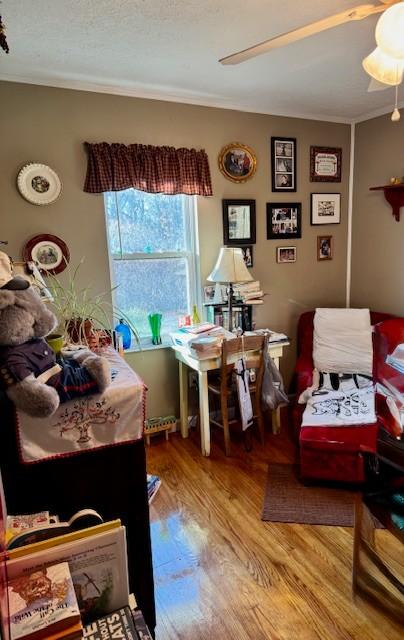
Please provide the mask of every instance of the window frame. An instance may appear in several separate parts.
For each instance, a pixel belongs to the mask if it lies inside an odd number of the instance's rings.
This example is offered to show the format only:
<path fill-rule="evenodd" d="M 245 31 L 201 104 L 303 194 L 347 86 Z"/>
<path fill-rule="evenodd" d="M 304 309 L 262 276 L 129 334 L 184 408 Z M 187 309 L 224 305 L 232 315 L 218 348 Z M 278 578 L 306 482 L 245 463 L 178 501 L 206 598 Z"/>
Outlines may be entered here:
<path fill-rule="evenodd" d="M 130 260 L 152 260 L 185 258 L 187 266 L 187 295 L 189 302 L 188 314 L 192 314 L 192 307 L 195 303 L 198 309 L 202 309 L 202 301 L 200 271 L 197 196 L 188 196 L 184 194 L 178 194 L 170 197 L 182 197 L 185 225 L 185 236 L 189 243 L 186 250 L 174 252 L 160 252 L 148 253 L 144 252 L 122 253 L 122 247 L 120 225 L 120 221 L 117 192 L 104 192 L 104 209 L 109 268 L 112 293 L 112 304 L 115 311 L 116 307 L 116 291 L 117 285 L 115 281 L 113 263 L 117 261 Z M 107 199 L 113 195 L 118 229 L 120 252 L 119 257 L 112 255 L 108 226 L 108 212 Z M 164 348 L 172 345 L 168 333 L 161 333 L 162 345 L 153 345 L 150 335 L 140 335 L 140 348 L 144 350 Z M 138 345 L 132 343 L 132 347 L 128 351 L 139 351 Z M 164 194 L 149 194 L 157 197 Z"/>

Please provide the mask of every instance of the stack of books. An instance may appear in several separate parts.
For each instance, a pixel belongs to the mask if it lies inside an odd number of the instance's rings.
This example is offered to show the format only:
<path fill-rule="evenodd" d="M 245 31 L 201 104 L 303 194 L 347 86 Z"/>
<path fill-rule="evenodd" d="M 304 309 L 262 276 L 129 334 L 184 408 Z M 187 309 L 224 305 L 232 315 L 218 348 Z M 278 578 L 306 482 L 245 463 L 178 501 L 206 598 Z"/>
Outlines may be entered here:
<path fill-rule="evenodd" d="M 264 293 L 262 289 L 259 281 L 252 281 L 250 282 L 234 285 L 234 295 L 236 299 L 242 301 L 243 304 L 252 305 L 263 304 Z"/>
<path fill-rule="evenodd" d="M 192 355 L 199 359 L 204 359 L 216 357 L 219 357 L 221 353 L 221 348 L 222 340 L 220 337 L 210 336 L 205 336 L 207 337 L 202 337 L 190 343 L 190 351 Z"/>
<path fill-rule="evenodd" d="M 188 348 L 192 356 L 199 359 L 203 359 L 220 356 L 221 345 L 224 338 L 228 339 L 235 338 L 234 334 L 228 331 L 224 327 L 214 325 L 210 323 L 202 323 L 196 328 L 204 327 L 204 331 L 191 332 L 192 327 L 183 328 L 170 334 L 174 345 Z"/>
<path fill-rule="evenodd" d="M 158 476 L 151 474 L 147 474 L 147 479 L 148 499 L 149 505 L 150 505 L 159 489 L 161 485 L 161 480 Z"/>
<path fill-rule="evenodd" d="M 5 640 L 104 640 L 153 640 L 134 595 L 129 593 L 125 529 L 118 520 L 92 525 L 102 517 L 90 509 L 79 512 L 66 523 L 59 522 L 57 516 L 50 516 L 48 512 L 19 516 L 8 516 L 0 474 L 0 639 Z M 154 496 L 161 482 L 157 476 L 150 476 L 150 487 Z M 26 535 L 23 545 L 14 545 L 15 539 Z M 43 532 L 47 528 L 53 537 L 43 539 Z M 53 536 L 55 527 L 61 527 L 62 534 Z M 7 545 L 6 536 L 7 524 L 9 529 Z M 81 525 L 88 528 L 74 530 Z"/>

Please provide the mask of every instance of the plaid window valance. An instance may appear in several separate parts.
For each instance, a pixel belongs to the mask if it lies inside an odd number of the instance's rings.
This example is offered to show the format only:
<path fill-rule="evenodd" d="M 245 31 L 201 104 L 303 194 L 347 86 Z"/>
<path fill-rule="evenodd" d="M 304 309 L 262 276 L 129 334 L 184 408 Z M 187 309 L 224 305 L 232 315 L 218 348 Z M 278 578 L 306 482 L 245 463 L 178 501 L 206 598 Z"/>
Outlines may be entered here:
<path fill-rule="evenodd" d="M 88 163 L 84 191 L 91 193 L 100 193 L 110 191 L 116 191 L 132 188 L 151 193 L 164 193 L 170 195 L 178 194 L 211 196 L 213 192 L 207 153 L 203 150 L 199 150 L 182 148 L 178 149 L 171 147 L 157 147 L 149 145 L 131 144 L 132 145 L 102 143 L 92 144 L 84 142 L 88 157 Z"/>

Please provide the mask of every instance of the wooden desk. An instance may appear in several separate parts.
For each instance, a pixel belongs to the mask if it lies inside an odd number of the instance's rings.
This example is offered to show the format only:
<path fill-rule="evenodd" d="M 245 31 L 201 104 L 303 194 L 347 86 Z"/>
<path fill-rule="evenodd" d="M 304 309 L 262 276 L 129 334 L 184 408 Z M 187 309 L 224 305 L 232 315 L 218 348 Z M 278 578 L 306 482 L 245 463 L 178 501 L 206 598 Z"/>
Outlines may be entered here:
<path fill-rule="evenodd" d="M 204 456 L 210 456 L 210 428 L 208 394 L 208 383 L 207 379 L 208 371 L 219 369 L 221 365 L 221 358 L 212 358 L 201 360 L 193 357 L 190 353 L 188 348 L 174 345 L 172 347 L 179 362 L 180 411 L 181 433 L 183 438 L 188 437 L 188 382 L 187 367 L 189 367 L 198 373 L 199 399 L 200 422 L 201 436 L 201 451 Z M 273 343 L 268 345 L 268 350 L 276 365 L 279 369 L 279 361 L 283 354 L 284 347 L 289 345 L 289 341 L 280 343 Z M 278 409 L 272 412 L 273 424 L 277 432 L 280 428 L 280 411 Z"/>

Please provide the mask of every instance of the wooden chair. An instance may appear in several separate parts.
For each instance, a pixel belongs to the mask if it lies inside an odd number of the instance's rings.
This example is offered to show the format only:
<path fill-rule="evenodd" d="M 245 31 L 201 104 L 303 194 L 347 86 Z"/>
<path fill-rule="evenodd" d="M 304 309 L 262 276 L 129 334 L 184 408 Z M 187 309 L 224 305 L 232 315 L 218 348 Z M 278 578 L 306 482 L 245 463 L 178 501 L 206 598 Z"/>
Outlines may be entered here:
<path fill-rule="evenodd" d="M 229 420 L 228 409 L 229 397 L 234 396 L 235 384 L 234 386 L 235 376 L 234 364 L 245 353 L 246 357 L 246 369 L 255 369 L 256 375 L 255 381 L 249 383 L 249 388 L 252 399 L 253 409 L 253 419 L 257 421 L 261 443 L 264 443 L 264 422 L 261 404 L 261 398 L 264 369 L 264 354 L 268 347 L 268 336 L 248 336 L 223 341 L 221 355 L 221 368 L 218 376 L 208 378 L 208 393 L 220 399 L 221 420 L 210 419 L 211 423 L 222 428 L 224 432 L 225 453 L 228 457 L 231 453 L 230 436 L 230 425 L 240 421 L 236 419 Z"/>

